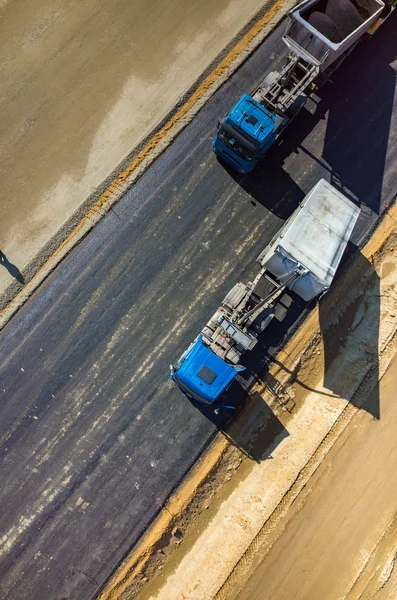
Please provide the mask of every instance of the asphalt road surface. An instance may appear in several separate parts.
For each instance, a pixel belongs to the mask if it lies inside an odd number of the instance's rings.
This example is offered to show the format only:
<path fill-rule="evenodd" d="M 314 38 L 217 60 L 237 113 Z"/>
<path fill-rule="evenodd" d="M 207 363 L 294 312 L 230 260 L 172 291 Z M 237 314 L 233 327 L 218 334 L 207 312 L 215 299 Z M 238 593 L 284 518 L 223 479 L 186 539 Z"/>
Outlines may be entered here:
<path fill-rule="evenodd" d="M 217 161 L 209 148 L 218 116 L 222 116 L 242 93 L 255 87 L 275 56 L 283 50 L 279 28 L 230 80 L 143 177 L 46 282 L 1 334 L 1 403 L 0 578 L 2 599 L 90 599 L 149 525 L 163 503 L 221 426 L 200 412 L 168 380 L 168 365 L 179 357 L 228 290 L 239 279 L 245 280 L 255 268 L 255 258 L 299 201 L 323 175 L 363 206 L 353 242 L 361 243 L 397 190 L 396 154 L 397 120 L 392 108 L 396 89 L 397 18 L 393 18 L 369 44 L 359 47 L 319 95 L 316 106 L 301 115 L 253 175 L 233 177 Z M 237 385 L 231 391 L 230 402 L 242 396 Z M 265 343 L 274 345 L 280 340 L 272 339 Z"/>

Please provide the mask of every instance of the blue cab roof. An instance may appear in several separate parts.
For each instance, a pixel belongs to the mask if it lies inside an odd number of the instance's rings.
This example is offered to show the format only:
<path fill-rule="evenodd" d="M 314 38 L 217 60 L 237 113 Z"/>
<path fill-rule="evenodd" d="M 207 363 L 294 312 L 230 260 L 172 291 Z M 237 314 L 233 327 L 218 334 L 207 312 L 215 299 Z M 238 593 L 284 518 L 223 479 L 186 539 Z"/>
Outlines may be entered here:
<path fill-rule="evenodd" d="M 275 116 L 267 110 L 250 96 L 248 94 L 244 94 L 232 109 L 228 116 L 234 123 L 238 124 L 240 128 L 261 144 L 272 132 L 274 128 L 274 124 Z"/>
<path fill-rule="evenodd" d="M 175 367 L 175 371 L 171 377 L 175 382 L 196 398 L 205 402 L 211 403 L 218 399 L 221 394 L 228 386 L 237 374 L 237 370 L 231 365 L 225 362 L 215 354 L 203 343 L 201 333 L 195 342 L 181 357 Z"/>

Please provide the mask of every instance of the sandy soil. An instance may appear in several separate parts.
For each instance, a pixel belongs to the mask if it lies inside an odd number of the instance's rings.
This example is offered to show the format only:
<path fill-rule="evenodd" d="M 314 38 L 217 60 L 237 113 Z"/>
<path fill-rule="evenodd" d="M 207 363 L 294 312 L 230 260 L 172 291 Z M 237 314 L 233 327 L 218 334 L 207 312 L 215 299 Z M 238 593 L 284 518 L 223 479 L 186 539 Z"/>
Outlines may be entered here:
<path fill-rule="evenodd" d="M 394 232 L 379 252 L 373 239 L 334 287 L 319 310 L 290 342 L 279 357 L 273 387 L 268 381 L 253 392 L 250 417 L 239 424 L 241 436 L 259 438 L 266 435 L 269 419 L 263 407 L 272 406 L 277 434 L 269 445 L 264 443 L 256 464 L 242 454 L 236 471 L 232 468 L 223 489 L 215 490 L 215 500 L 206 506 L 186 531 L 182 542 L 156 574 L 152 571 L 139 598 L 155 600 L 197 600 L 217 598 L 300 598 L 304 600 L 357 598 L 373 598 L 364 591 L 378 581 L 387 595 L 393 582 L 393 568 L 397 543 L 395 517 L 397 510 L 396 448 L 394 431 L 396 418 L 395 393 L 397 373 L 397 300 L 395 295 L 397 258 L 397 239 Z M 291 372 L 286 384 L 281 384 L 281 374 Z M 393 231 L 394 210 L 389 229 Z"/>
<path fill-rule="evenodd" d="M 0 170 L 2 182 L 1 195 L 0 247 L 7 259 L 0 271 L 0 293 L 11 282 L 59 228 L 132 149 L 147 135 L 216 56 L 260 8 L 264 0 L 231 0 L 188 2 L 181 0 L 165 3 L 158 1 L 92 0 L 82 3 L 75 0 L 33 0 L 28 3 L 17 0 L 0 0 L 0 72 L 2 83 L 0 95 Z"/>
<path fill-rule="evenodd" d="M 293 597 L 297 600 L 308 600 L 377 599 L 397 598 L 397 578 L 392 578 L 397 549 L 397 534 L 395 523 L 397 512 L 397 447 L 395 431 L 397 416 L 396 392 L 397 386 L 397 359 L 395 359 L 382 379 L 380 389 L 376 386 L 367 402 L 369 407 L 380 402 L 382 418 L 376 421 L 371 413 L 363 410 L 356 415 L 315 474 L 295 501 L 282 523 L 283 532 L 239 594 L 235 597 L 239 600 L 257 599 L 288 600 Z M 387 544 L 383 543 L 383 553 L 365 570 L 366 563 L 387 534 Z"/>

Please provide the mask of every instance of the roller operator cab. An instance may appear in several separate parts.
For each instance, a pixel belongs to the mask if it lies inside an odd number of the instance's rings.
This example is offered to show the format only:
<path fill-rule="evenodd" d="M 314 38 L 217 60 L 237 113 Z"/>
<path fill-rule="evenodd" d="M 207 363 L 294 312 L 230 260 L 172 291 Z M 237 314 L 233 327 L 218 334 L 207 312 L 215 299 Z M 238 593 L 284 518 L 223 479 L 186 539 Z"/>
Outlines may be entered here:
<path fill-rule="evenodd" d="M 170 378 L 187 396 L 196 400 L 204 404 L 211 405 L 223 395 L 239 371 L 245 368 L 238 365 L 235 367 L 221 359 L 204 344 L 202 334 L 200 334 L 196 340 L 171 368 Z"/>
<path fill-rule="evenodd" d="M 223 121 L 218 123 L 218 132 L 212 144 L 213 149 L 217 156 L 240 173 L 248 173 L 256 166 L 260 158 L 273 143 L 275 139 L 280 118 L 272 114 L 246 93 L 237 103 Z"/>

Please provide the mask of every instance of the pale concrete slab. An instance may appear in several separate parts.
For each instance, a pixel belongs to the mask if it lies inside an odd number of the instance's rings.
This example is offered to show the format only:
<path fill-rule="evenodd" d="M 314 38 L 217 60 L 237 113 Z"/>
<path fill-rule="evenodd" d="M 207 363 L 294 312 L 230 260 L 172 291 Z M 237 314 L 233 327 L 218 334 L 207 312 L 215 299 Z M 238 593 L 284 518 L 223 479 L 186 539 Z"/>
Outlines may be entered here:
<path fill-rule="evenodd" d="M 33 0 L 29 2 L 0 0 L 0 73 L 1 77 L 0 112 L 0 155 L 1 193 L 0 248 L 3 253 L 0 271 L 0 295 L 13 280 L 23 281 L 20 273 L 83 202 L 167 113 L 221 51 L 264 4 L 263 0 L 184 1 L 136 0 L 88 0 L 83 3 L 72 0 Z"/>

